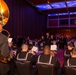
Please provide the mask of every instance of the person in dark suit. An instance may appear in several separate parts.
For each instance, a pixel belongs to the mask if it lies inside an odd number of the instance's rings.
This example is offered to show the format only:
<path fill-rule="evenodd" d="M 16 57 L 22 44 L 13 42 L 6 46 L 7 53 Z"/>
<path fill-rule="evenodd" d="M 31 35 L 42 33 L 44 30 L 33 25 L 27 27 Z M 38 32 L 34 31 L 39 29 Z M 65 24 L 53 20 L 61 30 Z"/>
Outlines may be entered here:
<path fill-rule="evenodd" d="M 60 45 L 64 50 L 66 46 L 67 45 L 67 41 L 65 40 L 67 40 L 65 36 L 62 34 L 61 35 L 59 39 L 58 46 Z"/>
<path fill-rule="evenodd" d="M 1 59 L 8 58 L 9 54 L 10 56 L 10 51 L 8 47 L 8 41 L 6 36 L 1 33 L 2 31 L 2 24 L 0 22 L 0 75 L 8 75 L 9 69 L 9 65 L 7 61 L 7 63 L 3 63 L 2 61 L 3 60 Z"/>
<path fill-rule="evenodd" d="M 47 32 L 45 38 L 44 36 L 45 45 L 50 45 L 51 43 L 50 36 L 49 32 Z"/>

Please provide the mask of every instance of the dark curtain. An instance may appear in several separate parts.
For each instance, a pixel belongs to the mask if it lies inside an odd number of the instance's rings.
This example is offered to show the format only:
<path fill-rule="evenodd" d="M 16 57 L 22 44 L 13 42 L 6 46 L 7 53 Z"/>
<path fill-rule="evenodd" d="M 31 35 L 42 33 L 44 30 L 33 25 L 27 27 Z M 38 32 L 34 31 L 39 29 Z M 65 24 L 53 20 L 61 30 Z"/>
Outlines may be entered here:
<path fill-rule="evenodd" d="M 24 0 L 5 0 L 5 2 L 6 2 L 8 6 L 10 11 L 10 15 L 9 20 L 5 27 L 4 28 L 8 30 L 10 32 L 12 37 L 21 36 L 27 36 L 25 37 L 29 36 L 31 39 L 38 38 L 45 33 L 47 25 L 47 17 L 44 15 L 40 13 L 33 7 L 27 2 Z"/>

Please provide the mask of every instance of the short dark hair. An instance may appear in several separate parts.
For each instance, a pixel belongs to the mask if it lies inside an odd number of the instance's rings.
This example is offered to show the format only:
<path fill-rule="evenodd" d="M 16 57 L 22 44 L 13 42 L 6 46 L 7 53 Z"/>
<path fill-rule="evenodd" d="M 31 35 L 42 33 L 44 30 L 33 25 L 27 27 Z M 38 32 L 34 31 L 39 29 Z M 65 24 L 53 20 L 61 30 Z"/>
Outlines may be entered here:
<path fill-rule="evenodd" d="M 24 43 L 23 42 L 22 46 L 25 45 L 29 46 L 27 45 L 29 44 Z"/>
<path fill-rule="evenodd" d="M 74 47 L 74 42 L 73 44 L 72 42 L 68 44 L 68 46 L 73 47 Z"/>
<path fill-rule="evenodd" d="M 50 46 L 48 45 L 44 45 L 44 50 L 46 47 L 50 48 Z"/>

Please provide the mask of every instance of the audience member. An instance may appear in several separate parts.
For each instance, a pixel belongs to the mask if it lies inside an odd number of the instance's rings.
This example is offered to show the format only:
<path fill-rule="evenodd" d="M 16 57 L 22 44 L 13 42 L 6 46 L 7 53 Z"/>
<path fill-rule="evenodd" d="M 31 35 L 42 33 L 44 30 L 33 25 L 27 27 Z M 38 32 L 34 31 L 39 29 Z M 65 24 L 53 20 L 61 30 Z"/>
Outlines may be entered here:
<path fill-rule="evenodd" d="M 65 64 L 68 66 L 76 66 L 76 48 L 74 48 L 74 49 L 71 53 L 71 58 L 69 58 Z"/>
<path fill-rule="evenodd" d="M 55 38 L 52 34 L 50 37 L 50 39 L 51 45 L 55 44 L 54 41 L 55 43 Z"/>
<path fill-rule="evenodd" d="M 58 45 L 60 45 L 64 50 L 67 44 L 66 38 L 62 33 L 59 39 Z"/>
<path fill-rule="evenodd" d="M 49 32 L 47 32 L 45 38 L 44 36 L 45 45 L 50 45 L 51 43 L 50 36 Z"/>
<path fill-rule="evenodd" d="M 42 49 L 43 49 L 44 43 L 45 43 L 44 38 L 44 36 L 42 36 L 38 43 L 39 48 Z"/>
<path fill-rule="evenodd" d="M 73 43 L 69 43 L 67 47 L 69 48 L 64 52 L 65 61 L 66 60 L 67 62 L 67 58 L 68 60 L 71 56 L 71 52 L 72 52 L 74 48 L 74 44 Z"/>

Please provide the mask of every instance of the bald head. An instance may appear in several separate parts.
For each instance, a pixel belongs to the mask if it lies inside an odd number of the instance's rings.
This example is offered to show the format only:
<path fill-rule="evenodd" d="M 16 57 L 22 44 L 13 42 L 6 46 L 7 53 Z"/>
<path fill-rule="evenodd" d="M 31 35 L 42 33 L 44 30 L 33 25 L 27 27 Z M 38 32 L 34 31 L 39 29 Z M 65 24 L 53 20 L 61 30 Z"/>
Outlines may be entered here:
<path fill-rule="evenodd" d="M 0 26 L 0 32 L 2 32 L 3 27 L 1 23 Z"/>

